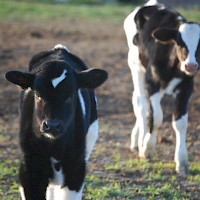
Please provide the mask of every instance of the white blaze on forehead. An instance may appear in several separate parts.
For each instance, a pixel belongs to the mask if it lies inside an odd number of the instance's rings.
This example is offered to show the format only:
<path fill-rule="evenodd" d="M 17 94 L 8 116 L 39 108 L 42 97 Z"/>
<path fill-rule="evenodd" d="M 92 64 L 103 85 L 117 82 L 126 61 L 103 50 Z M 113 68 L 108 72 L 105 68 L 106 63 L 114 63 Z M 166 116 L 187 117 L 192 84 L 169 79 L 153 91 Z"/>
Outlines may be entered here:
<path fill-rule="evenodd" d="M 66 77 L 67 71 L 68 70 L 64 69 L 62 74 L 60 76 L 53 79 L 51 80 L 53 81 L 51 81 L 54 88 L 56 88 L 58 84 L 60 84 Z"/>
<path fill-rule="evenodd" d="M 197 64 L 197 62 L 195 56 L 196 51 L 199 43 L 200 37 L 200 26 L 198 24 L 192 23 L 189 24 L 185 23 L 186 24 L 182 24 L 179 28 L 179 31 L 181 35 L 182 39 L 186 45 L 188 49 L 188 55 L 185 61 L 187 62 L 185 63 L 192 63 Z"/>

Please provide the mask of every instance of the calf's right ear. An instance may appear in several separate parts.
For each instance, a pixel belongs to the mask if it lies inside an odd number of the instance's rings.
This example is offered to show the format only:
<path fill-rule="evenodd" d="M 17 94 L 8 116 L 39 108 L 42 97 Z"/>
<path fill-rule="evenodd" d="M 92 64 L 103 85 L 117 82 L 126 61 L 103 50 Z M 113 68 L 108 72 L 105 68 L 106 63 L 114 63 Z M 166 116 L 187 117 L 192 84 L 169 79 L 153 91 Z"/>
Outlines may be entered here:
<path fill-rule="evenodd" d="M 10 82 L 14 84 L 18 85 L 24 89 L 31 87 L 31 88 L 33 87 L 34 79 L 35 79 L 35 75 L 28 73 L 17 71 L 10 71 L 6 73 L 5 78 Z"/>
<path fill-rule="evenodd" d="M 165 44 L 169 44 L 176 43 L 177 38 L 177 34 L 178 34 L 177 30 L 173 29 L 165 28 L 159 28 L 155 30 L 152 34 L 152 36 L 160 42 L 160 43 Z"/>

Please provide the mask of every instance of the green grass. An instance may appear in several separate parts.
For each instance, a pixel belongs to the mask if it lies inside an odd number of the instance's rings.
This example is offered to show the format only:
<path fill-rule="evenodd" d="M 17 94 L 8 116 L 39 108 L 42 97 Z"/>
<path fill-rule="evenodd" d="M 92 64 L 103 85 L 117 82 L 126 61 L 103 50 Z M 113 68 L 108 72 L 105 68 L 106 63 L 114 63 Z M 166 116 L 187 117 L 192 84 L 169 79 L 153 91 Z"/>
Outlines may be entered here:
<path fill-rule="evenodd" d="M 48 4 L 40 3 L 24 2 L 8 1 L 2 0 L 4 1 L 0 1 L 0 19 L 3 20 L 35 20 L 33 21 L 42 20 L 70 18 L 83 19 L 83 18 L 88 19 L 111 19 L 116 20 L 122 18 L 128 14 L 131 10 L 131 6 L 123 6 L 119 7 L 117 4 L 111 5 L 102 5 L 90 6 L 86 4 L 82 4 L 78 6 L 71 4 Z"/>
<path fill-rule="evenodd" d="M 123 158 L 117 159 L 117 163 L 115 162 L 117 156 L 119 158 L 120 155 L 114 155 L 113 160 L 109 163 L 105 164 L 103 170 L 107 173 L 104 175 L 91 175 L 87 176 L 86 181 L 85 190 L 84 188 L 85 195 L 85 199 L 149 199 L 181 200 L 186 199 L 191 199 L 192 197 L 190 191 L 192 185 L 193 190 L 200 192 L 200 163 L 190 163 L 191 167 L 190 171 L 190 175 L 186 178 L 181 178 L 176 175 L 174 171 L 175 167 L 175 163 L 161 162 L 155 162 L 151 163 L 143 160 L 131 159 L 123 160 Z"/>
<path fill-rule="evenodd" d="M 84 198 L 89 200 L 96 199 L 138 199 L 142 198 L 151 199 L 181 200 L 186 199 L 191 199 L 188 191 L 191 187 L 190 183 L 192 183 L 192 187 L 200 185 L 200 163 L 191 163 L 190 176 L 186 179 L 182 179 L 175 175 L 173 171 L 175 167 L 173 163 L 163 162 L 158 162 L 150 163 L 144 160 L 132 159 L 123 160 L 118 153 L 112 157 L 112 162 L 103 166 L 103 170 L 107 173 L 105 174 L 97 175 L 92 174 L 87 176 L 85 182 L 84 194 Z M 17 178 L 19 161 L 5 161 L 0 163 L 0 180 L 1 184 L 0 191 L 0 198 L 4 200 L 10 200 L 18 198 L 18 189 Z M 130 173 L 130 177 L 125 175 Z"/>
<path fill-rule="evenodd" d="M 80 4 L 79 6 L 75 4 L 67 3 L 63 4 L 59 4 L 49 3 L 49 0 L 41 1 L 35 3 L 35 1 L 16 1 L 0 0 L 0 20 L 31 20 L 35 21 L 39 20 L 71 18 L 81 19 L 100 20 L 119 20 L 123 19 L 133 10 L 134 6 L 130 5 L 108 4 L 93 5 L 93 6 L 86 4 Z M 189 19 L 197 21 L 200 21 L 200 16 L 199 7 L 196 7 L 190 10 L 178 9 L 184 16 L 188 16 Z"/>
<path fill-rule="evenodd" d="M 4 160 L 4 161 L 0 161 L 0 195 L 0 199 L 5 200 L 9 200 L 18 199 L 19 196 L 17 179 L 18 173 L 19 160 Z"/>

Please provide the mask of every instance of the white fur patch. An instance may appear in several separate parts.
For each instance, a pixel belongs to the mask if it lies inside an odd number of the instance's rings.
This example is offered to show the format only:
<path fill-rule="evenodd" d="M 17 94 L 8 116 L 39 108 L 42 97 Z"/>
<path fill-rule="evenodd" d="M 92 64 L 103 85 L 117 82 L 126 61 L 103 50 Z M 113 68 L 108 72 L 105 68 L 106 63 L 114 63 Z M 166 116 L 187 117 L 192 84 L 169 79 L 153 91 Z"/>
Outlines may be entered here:
<path fill-rule="evenodd" d="M 23 187 L 21 186 L 20 185 L 19 189 L 21 197 L 21 200 L 26 200 Z"/>
<path fill-rule="evenodd" d="M 181 70 L 185 72 L 187 72 L 186 68 L 185 70 L 185 65 L 190 63 L 194 64 L 198 64 L 197 60 L 195 56 L 200 39 L 200 26 L 197 24 L 190 24 L 184 23 L 179 27 L 179 31 L 181 35 L 182 39 L 186 45 L 188 49 L 188 55 L 185 61 L 181 63 Z"/>
<path fill-rule="evenodd" d="M 136 121 L 131 133 L 131 142 L 130 149 L 132 150 L 137 149 L 138 145 L 139 135 L 139 123 L 137 118 L 136 117 Z"/>
<path fill-rule="evenodd" d="M 181 79 L 177 78 L 173 78 L 168 84 L 164 91 L 165 91 L 166 94 L 171 95 L 174 93 L 174 90 L 176 87 L 181 81 Z"/>
<path fill-rule="evenodd" d="M 88 161 L 91 153 L 98 138 L 98 134 L 99 130 L 98 120 L 97 120 L 93 122 L 90 126 L 87 133 L 86 138 L 86 159 L 84 160 Z"/>
<path fill-rule="evenodd" d="M 188 161 L 188 156 L 186 142 L 186 137 L 188 122 L 188 114 L 186 114 L 183 116 L 178 120 L 173 122 L 172 124 L 176 134 L 176 147 L 175 154 L 176 170 L 179 172 L 186 167 L 187 167 Z M 182 172 L 185 174 L 185 171 Z"/>
<path fill-rule="evenodd" d="M 47 200 L 81 200 L 82 196 L 82 191 L 83 187 L 81 188 L 79 192 L 69 190 L 69 188 L 67 187 L 62 188 L 62 187 L 64 183 L 64 176 L 63 171 L 61 167 L 61 165 L 59 170 L 58 172 L 55 168 L 55 164 L 59 163 L 61 161 L 56 160 L 56 159 L 52 157 L 50 158 L 53 171 L 54 176 L 49 185 L 47 189 L 46 196 Z"/>
<path fill-rule="evenodd" d="M 129 49 L 134 45 L 133 43 L 133 39 L 137 32 L 136 23 L 135 25 L 134 20 L 135 16 L 141 7 L 137 7 L 133 12 L 128 15 L 124 21 L 124 30 L 126 34 L 128 44 L 129 48 Z"/>
<path fill-rule="evenodd" d="M 59 186 L 55 185 L 51 185 L 49 186 L 48 186 L 46 195 L 46 199 L 49 200 L 81 200 L 82 198 L 82 191 L 83 187 L 81 188 L 79 192 L 69 190 L 69 188 L 68 187 L 60 188 Z"/>
<path fill-rule="evenodd" d="M 163 121 L 163 113 L 160 102 L 161 102 L 161 98 L 163 97 L 163 93 L 159 92 L 157 93 L 156 93 L 150 97 L 151 104 L 153 112 L 153 117 L 154 129 L 157 129 L 153 131 L 156 131 L 158 129 L 162 123 Z"/>
<path fill-rule="evenodd" d="M 59 163 L 61 161 L 56 160 L 56 159 L 52 157 L 50 158 L 53 171 L 54 174 L 53 179 L 51 182 L 51 184 L 60 185 L 61 188 L 64 183 L 64 175 L 61 167 L 60 165 L 60 169 L 58 172 L 55 168 L 55 164 Z"/>
<path fill-rule="evenodd" d="M 147 6 L 152 6 L 158 4 L 157 0 L 150 0 L 144 5 Z"/>
<path fill-rule="evenodd" d="M 179 16 L 176 18 L 180 21 L 183 21 L 185 19 L 181 16 Z"/>
<path fill-rule="evenodd" d="M 84 99 L 81 93 L 81 91 L 79 88 L 78 93 L 78 94 L 81 106 L 84 117 L 86 114 L 86 108 L 85 104 Z"/>
<path fill-rule="evenodd" d="M 67 70 L 65 69 L 64 69 L 62 74 L 60 76 L 53 79 L 51 80 L 53 81 L 51 81 L 54 88 L 56 88 L 66 77 Z"/>
<path fill-rule="evenodd" d="M 155 153 L 155 148 L 157 139 L 156 138 L 156 134 L 154 133 L 147 133 L 145 136 L 143 144 L 143 148 L 142 151 L 139 152 L 140 157 L 145 158 L 149 158 L 153 157 L 153 156 Z"/>
<path fill-rule="evenodd" d="M 68 52 L 70 52 L 68 48 L 65 46 L 61 44 L 56 44 L 58 45 L 55 45 L 53 49 L 64 49 Z"/>

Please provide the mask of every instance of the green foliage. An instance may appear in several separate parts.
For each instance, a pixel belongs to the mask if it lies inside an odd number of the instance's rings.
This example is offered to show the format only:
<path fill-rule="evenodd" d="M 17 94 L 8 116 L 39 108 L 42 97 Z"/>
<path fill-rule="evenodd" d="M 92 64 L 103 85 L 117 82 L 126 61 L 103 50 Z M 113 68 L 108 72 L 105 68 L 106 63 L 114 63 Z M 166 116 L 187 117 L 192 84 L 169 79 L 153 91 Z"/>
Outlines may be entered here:
<path fill-rule="evenodd" d="M 9 200 L 18 199 L 19 197 L 18 186 L 17 179 L 18 173 L 18 169 L 19 161 L 17 160 L 12 161 L 10 160 L 5 160 L 0 162 L 0 184 L 1 182 L 0 191 L 0 199 L 5 200 Z"/>
<path fill-rule="evenodd" d="M 0 20 L 31 20 L 35 21 L 39 20 L 56 19 L 66 18 L 67 19 L 72 18 L 81 19 L 86 18 L 84 19 L 99 20 L 123 20 L 127 15 L 129 13 L 133 10 L 134 6 L 132 5 L 120 5 L 116 3 L 110 4 L 99 4 L 91 6 L 85 3 L 89 2 L 93 2 L 88 0 L 82 1 L 80 5 L 78 0 L 72 2 L 60 4 L 58 3 L 53 3 L 54 1 L 47 0 L 39 1 L 30 0 L 26 1 L 14 1 L 0 0 Z M 200 17 L 199 9 L 197 7 L 192 10 L 188 10 L 178 9 L 184 16 L 188 16 L 192 20 L 199 21 Z"/>
<path fill-rule="evenodd" d="M 191 187 L 187 180 L 193 181 L 192 186 L 194 190 L 199 189 L 199 184 L 200 178 L 199 176 L 200 164 L 196 163 L 191 163 L 191 175 L 189 175 L 188 179 L 180 178 L 173 172 L 175 167 L 174 163 L 161 162 L 157 162 L 151 163 L 144 160 L 133 159 L 123 160 L 123 158 L 119 159 L 119 155 L 114 155 L 111 162 L 105 164 L 103 170 L 107 173 L 104 175 L 100 174 L 92 175 L 88 175 L 86 179 L 85 190 L 84 188 L 85 199 L 148 199 L 152 200 L 157 199 L 173 200 L 177 200 L 190 199 L 190 195 L 187 189 Z M 117 156 L 117 164 L 115 162 Z"/>
<path fill-rule="evenodd" d="M 129 10 L 129 6 L 125 6 L 119 7 L 117 4 L 109 5 L 90 6 L 86 4 L 75 5 L 73 4 L 45 4 L 41 2 L 40 3 L 24 2 L 8 1 L 2 0 L 0 3 L 0 20 L 31 20 L 35 21 L 39 20 L 56 19 L 70 18 L 83 19 L 83 18 L 96 20 L 97 19 L 122 19 L 129 13 L 131 9 Z"/>

